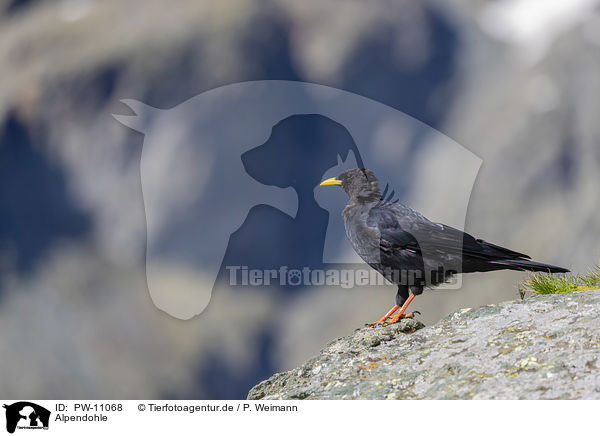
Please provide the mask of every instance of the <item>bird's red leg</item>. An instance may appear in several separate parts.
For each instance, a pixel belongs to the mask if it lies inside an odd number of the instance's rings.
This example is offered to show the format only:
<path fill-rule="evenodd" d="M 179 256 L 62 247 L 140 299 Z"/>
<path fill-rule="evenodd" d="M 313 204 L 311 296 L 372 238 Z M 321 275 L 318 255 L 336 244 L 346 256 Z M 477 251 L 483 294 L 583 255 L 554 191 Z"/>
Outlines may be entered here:
<path fill-rule="evenodd" d="M 371 327 L 375 326 L 377 324 L 382 323 L 385 321 L 395 313 L 400 307 L 399 305 L 396 305 L 390 309 L 387 314 L 382 317 L 381 319 L 376 322 L 372 323 L 369 323 L 368 326 Z"/>
<path fill-rule="evenodd" d="M 384 325 L 388 325 L 393 324 L 399 321 L 399 319 L 404 318 L 411 317 L 414 315 L 411 313 L 404 315 L 404 313 L 411 302 L 414 299 L 415 295 L 411 293 L 400 309 L 400 310 L 397 314 L 392 317 L 389 323 L 385 323 Z"/>

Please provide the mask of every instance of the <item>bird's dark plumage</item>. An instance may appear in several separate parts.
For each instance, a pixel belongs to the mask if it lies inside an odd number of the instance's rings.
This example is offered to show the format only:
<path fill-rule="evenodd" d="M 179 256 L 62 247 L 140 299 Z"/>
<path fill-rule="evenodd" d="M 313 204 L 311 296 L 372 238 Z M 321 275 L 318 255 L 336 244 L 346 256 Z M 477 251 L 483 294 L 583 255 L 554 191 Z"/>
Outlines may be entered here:
<path fill-rule="evenodd" d="M 417 295 L 423 292 L 424 287 L 438 285 L 457 273 L 484 272 L 504 269 L 564 273 L 568 269 L 533 261 L 527 255 L 475 238 L 469 234 L 449 226 L 433 222 L 414 210 L 396 201 L 391 201 L 393 194 L 386 197 L 387 188 L 382 195 L 377 178 L 372 171 L 363 168 L 349 170 L 334 178 L 324 181 L 323 185 L 340 185 L 350 198 L 343 212 L 345 228 L 350 243 L 362 259 L 398 286 L 397 305 L 402 306 L 411 294 Z"/>

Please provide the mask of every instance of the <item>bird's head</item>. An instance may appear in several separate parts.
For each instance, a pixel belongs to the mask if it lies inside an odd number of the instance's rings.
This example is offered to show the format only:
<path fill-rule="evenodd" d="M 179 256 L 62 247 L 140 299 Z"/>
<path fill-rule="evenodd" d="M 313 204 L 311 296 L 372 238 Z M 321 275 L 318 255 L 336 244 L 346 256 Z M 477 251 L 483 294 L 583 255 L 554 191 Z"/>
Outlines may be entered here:
<path fill-rule="evenodd" d="M 352 200 L 374 201 L 381 199 L 381 192 L 379 186 L 378 180 L 372 171 L 364 168 L 355 168 L 341 173 L 339 176 L 328 179 L 320 183 L 320 186 L 336 185 L 341 187 Z"/>

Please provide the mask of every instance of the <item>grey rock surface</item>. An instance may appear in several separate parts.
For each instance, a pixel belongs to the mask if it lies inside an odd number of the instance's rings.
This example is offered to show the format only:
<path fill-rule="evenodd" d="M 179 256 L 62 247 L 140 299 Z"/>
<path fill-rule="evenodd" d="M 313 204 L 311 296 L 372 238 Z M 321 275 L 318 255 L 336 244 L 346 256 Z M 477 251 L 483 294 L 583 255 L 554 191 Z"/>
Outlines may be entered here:
<path fill-rule="evenodd" d="M 522 301 L 511 301 L 475 309 L 467 308 L 457 311 L 431 326 L 425 327 L 419 321 L 407 319 L 394 326 L 358 329 L 351 335 L 331 342 L 317 356 L 298 368 L 277 374 L 250 390 L 248 399 L 600 399 L 600 290 L 558 295 L 529 295 Z"/>

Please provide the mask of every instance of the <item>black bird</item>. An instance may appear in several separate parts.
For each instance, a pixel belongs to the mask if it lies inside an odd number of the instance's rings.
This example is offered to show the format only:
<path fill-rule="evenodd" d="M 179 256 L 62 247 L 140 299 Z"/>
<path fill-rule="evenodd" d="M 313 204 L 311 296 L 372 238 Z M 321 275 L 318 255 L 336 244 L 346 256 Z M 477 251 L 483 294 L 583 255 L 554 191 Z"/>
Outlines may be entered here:
<path fill-rule="evenodd" d="M 431 221 L 416 211 L 398 202 L 390 201 L 393 197 L 381 193 L 378 181 L 373 172 L 363 167 L 346 171 L 338 176 L 324 181 L 319 185 L 340 185 L 349 197 L 349 201 L 342 213 L 347 236 L 354 249 L 361 258 L 390 281 L 398 285 L 395 306 L 377 322 L 369 325 L 382 324 L 386 325 L 395 323 L 401 318 L 414 316 L 404 313 L 414 296 L 421 294 L 426 286 L 433 286 L 443 283 L 457 273 L 484 272 L 506 269 L 561 273 L 569 272 L 568 269 L 532 261 L 529 256 L 484 241 L 452 227 Z"/>

